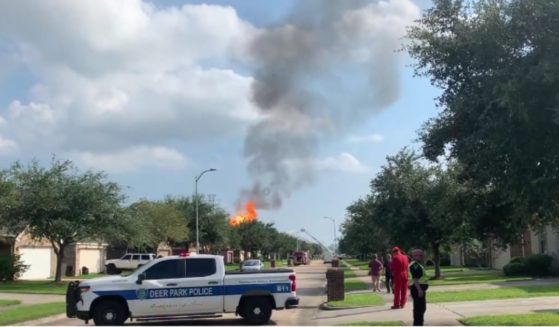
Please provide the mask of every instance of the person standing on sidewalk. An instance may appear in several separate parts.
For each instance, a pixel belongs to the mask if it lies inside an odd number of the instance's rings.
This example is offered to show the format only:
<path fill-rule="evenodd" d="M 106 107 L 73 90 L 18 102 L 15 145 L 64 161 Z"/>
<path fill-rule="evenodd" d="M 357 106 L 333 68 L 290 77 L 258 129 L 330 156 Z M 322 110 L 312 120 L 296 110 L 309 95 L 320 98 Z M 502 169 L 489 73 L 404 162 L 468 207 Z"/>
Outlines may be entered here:
<path fill-rule="evenodd" d="M 392 259 L 390 267 L 391 273 L 392 271 L 393 283 L 394 299 L 392 309 L 400 309 L 405 307 L 407 301 L 408 279 L 408 271 L 409 261 L 406 255 L 402 254 L 402 252 L 399 247 L 394 247 L 392 250 Z"/>
<path fill-rule="evenodd" d="M 392 276 L 390 268 L 392 258 L 390 254 L 386 254 L 384 258 L 385 279 L 385 280 L 387 291 L 387 293 L 391 293 L 392 285 Z"/>
<path fill-rule="evenodd" d="M 378 260 L 378 256 L 377 254 L 373 254 L 372 260 L 370 261 L 369 266 L 369 275 L 371 275 L 372 279 L 372 288 L 373 292 L 377 292 L 376 291 L 380 292 L 380 277 L 383 266 L 382 261 Z"/>
<path fill-rule="evenodd" d="M 410 281 L 409 285 L 411 294 L 413 299 L 413 315 L 414 319 L 413 326 L 423 326 L 424 320 L 424 316 L 426 309 L 426 294 L 428 287 L 428 277 L 425 269 L 423 265 L 424 253 L 421 249 L 414 249 L 412 252 L 412 256 L 413 260 L 409 266 Z"/>

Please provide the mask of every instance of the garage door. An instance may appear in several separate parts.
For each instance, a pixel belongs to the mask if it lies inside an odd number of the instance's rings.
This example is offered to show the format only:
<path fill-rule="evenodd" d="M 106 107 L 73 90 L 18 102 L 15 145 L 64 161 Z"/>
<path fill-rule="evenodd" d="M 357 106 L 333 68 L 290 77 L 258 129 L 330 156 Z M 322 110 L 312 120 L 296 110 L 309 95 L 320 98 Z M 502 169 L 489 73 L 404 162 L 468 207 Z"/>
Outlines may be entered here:
<path fill-rule="evenodd" d="M 78 254 L 79 258 L 79 265 L 80 273 L 83 266 L 88 268 L 90 273 L 97 273 L 102 271 L 103 264 L 102 259 L 102 251 L 97 249 L 80 249 Z"/>
<path fill-rule="evenodd" d="M 19 279 L 46 279 L 51 277 L 51 257 L 52 253 L 51 249 L 47 248 L 20 248 L 19 251 L 23 264 L 29 266 L 27 270 Z"/>

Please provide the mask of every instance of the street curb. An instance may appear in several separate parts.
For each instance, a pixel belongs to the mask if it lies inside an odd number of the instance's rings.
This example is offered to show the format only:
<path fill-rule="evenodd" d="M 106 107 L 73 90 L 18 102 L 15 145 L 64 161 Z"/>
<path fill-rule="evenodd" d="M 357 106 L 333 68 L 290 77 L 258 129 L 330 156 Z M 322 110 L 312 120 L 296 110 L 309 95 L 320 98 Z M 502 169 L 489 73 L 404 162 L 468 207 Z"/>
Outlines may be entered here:
<path fill-rule="evenodd" d="M 62 313 L 62 314 L 55 315 L 37 319 L 33 320 L 24 321 L 19 323 L 13 324 L 15 326 L 37 326 L 46 324 L 51 322 L 54 321 L 66 318 L 66 313 Z"/>

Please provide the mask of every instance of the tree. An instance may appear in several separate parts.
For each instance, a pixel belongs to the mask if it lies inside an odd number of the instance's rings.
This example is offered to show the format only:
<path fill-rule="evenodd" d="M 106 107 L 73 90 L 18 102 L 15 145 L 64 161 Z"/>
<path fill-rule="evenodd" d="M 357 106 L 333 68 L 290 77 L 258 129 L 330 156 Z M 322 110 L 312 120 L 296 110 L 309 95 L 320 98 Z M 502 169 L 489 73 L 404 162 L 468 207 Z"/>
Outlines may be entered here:
<path fill-rule="evenodd" d="M 430 77 L 433 84 L 443 89 L 438 105 L 442 110 L 438 117 L 429 121 L 422 130 L 423 152 L 433 162 L 446 153 L 452 158 L 456 158 L 463 168 L 463 177 L 469 180 L 475 190 L 473 194 L 481 208 L 475 227 L 481 238 L 496 237 L 505 244 L 515 241 L 527 228 L 559 223 L 559 121 L 559 98 L 556 93 L 559 86 L 559 2 L 555 0 L 528 1 L 522 0 L 482 0 L 469 7 L 462 0 L 434 0 L 434 7 L 426 12 L 416 25 L 409 30 L 410 43 L 406 47 L 412 57 L 417 60 L 416 69 L 417 74 Z"/>
<path fill-rule="evenodd" d="M 204 197 L 200 195 L 198 204 L 199 220 L 198 224 L 199 232 L 199 239 L 201 246 L 201 250 L 205 249 L 209 252 L 213 252 L 229 248 L 228 231 L 227 220 L 229 215 L 224 210 L 213 203 L 208 201 Z M 185 197 L 175 198 L 169 196 L 165 202 L 175 207 L 186 217 L 189 233 L 188 239 L 192 242 L 196 240 L 196 230 L 195 207 L 195 203 L 193 198 Z"/>
<path fill-rule="evenodd" d="M 169 244 L 176 243 L 184 243 L 188 237 L 187 221 L 183 214 L 175 207 L 166 203 L 143 200 L 133 204 L 129 208 L 129 212 L 132 219 L 138 222 L 137 227 L 144 230 L 142 239 L 143 245 L 155 250 L 161 242 Z"/>
<path fill-rule="evenodd" d="M 55 281 L 61 281 L 61 267 L 64 256 L 64 250 L 71 243 L 88 240 L 93 241 L 103 240 L 106 234 L 117 228 L 122 211 L 121 204 L 123 197 L 117 184 L 106 181 L 103 174 L 89 171 L 84 173 L 79 173 L 74 167 L 70 161 L 53 161 L 49 169 L 41 168 L 36 160 L 26 167 L 16 164 L 9 170 L 4 173 L 13 186 L 8 196 L 12 198 L 11 205 L 0 207 L 0 216 L 7 227 L 16 233 L 25 227 L 33 238 L 38 239 L 43 238 L 49 240 L 53 247 L 56 255 L 56 268 Z"/>
<path fill-rule="evenodd" d="M 380 217 L 375 216 L 374 209 L 374 198 L 370 195 L 363 199 L 359 199 L 347 208 L 348 217 L 342 225 L 342 236 L 339 243 L 340 251 L 344 253 L 356 255 L 363 259 L 373 253 L 377 253 L 381 254 L 386 252 L 390 245 L 390 236 L 385 225 Z"/>
<path fill-rule="evenodd" d="M 430 249 L 435 267 L 435 278 L 440 278 L 440 256 L 442 248 L 456 242 L 459 234 L 465 230 L 456 228 L 467 218 L 464 212 L 464 207 L 460 204 L 461 194 L 454 166 L 444 169 L 439 166 L 424 166 L 415 152 L 404 149 L 396 155 L 387 158 L 388 164 L 383 166 L 380 172 L 371 183 L 372 195 L 370 201 L 372 216 L 376 226 L 384 226 L 382 229 L 394 243 L 406 248 L 420 247 Z"/>

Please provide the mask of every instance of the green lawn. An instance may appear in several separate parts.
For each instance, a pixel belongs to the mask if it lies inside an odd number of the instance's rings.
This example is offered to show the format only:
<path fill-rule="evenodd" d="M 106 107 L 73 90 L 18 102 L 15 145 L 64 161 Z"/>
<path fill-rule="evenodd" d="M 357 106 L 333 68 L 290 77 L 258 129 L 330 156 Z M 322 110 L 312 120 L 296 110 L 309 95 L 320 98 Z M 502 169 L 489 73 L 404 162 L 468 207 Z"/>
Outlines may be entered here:
<path fill-rule="evenodd" d="M 559 285 L 549 285 L 547 286 L 536 286 L 514 287 L 507 287 L 496 289 L 462 291 L 429 292 L 428 293 L 427 301 L 431 303 L 446 302 L 470 301 L 517 298 L 526 298 L 548 296 L 559 296 Z"/>
<path fill-rule="evenodd" d="M 352 269 L 346 269 L 348 270 L 344 270 L 344 278 L 346 279 L 353 278 L 357 277 L 357 276 L 354 271 L 350 270 Z"/>
<path fill-rule="evenodd" d="M 353 322 L 353 323 L 338 325 L 341 326 L 404 326 L 404 323 L 401 321 L 371 321 L 367 322 Z"/>
<path fill-rule="evenodd" d="M 369 261 L 365 261 L 356 259 L 346 259 L 348 260 L 344 260 L 341 262 L 345 261 L 348 265 L 356 267 L 360 269 L 367 270 L 368 270 L 368 265 Z"/>
<path fill-rule="evenodd" d="M 7 282 L 0 282 L 0 292 L 15 293 L 50 294 L 65 294 L 66 292 L 68 282 L 56 283 L 52 281 L 11 281 Z"/>
<path fill-rule="evenodd" d="M 49 316 L 60 314 L 65 312 L 65 303 L 51 303 L 31 305 L 12 309 L 13 310 L 2 311 L 2 314 L 0 316 L 0 325 L 13 325 L 13 324 L 25 321 L 33 320 Z"/>
<path fill-rule="evenodd" d="M 559 325 L 559 313 L 532 313 L 530 314 L 502 315 L 492 316 L 485 316 L 473 317 L 460 320 L 464 325 L 473 326 L 555 326 Z"/>
<path fill-rule="evenodd" d="M 7 306 L 16 305 L 21 303 L 21 301 L 17 300 L 4 300 L 0 299 L 0 307 L 5 306 Z"/>
<path fill-rule="evenodd" d="M 474 271 L 469 268 L 463 267 L 458 267 L 450 266 L 448 267 L 445 266 L 441 267 L 441 272 L 442 274 L 449 273 L 466 273 L 472 271 Z M 430 266 L 426 268 L 427 272 L 431 275 L 434 275 L 435 270 L 434 267 Z"/>
<path fill-rule="evenodd" d="M 349 307 L 358 307 L 375 306 L 384 305 L 384 301 L 381 296 L 377 294 L 370 292 L 372 293 L 356 294 L 346 294 L 344 301 L 336 301 L 328 302 L 329 306 L 338 308 Z"/>
<path fill-rule="evenodd" d="M 522 281 L 531 280 L 531 277 L 512 277 L 506 276 L 500 272 L 484 272 L 486 273 L 470 274 L 464 274 L 448 276 L 443 276 L 443 279 L 430 281 L 430 285 L 451 285 L 464 284 L 487 283 L 501 282 Z"/>
<path fill-rule="evenodd" d="M 355 291 L 360 290 L 365 290 L 369 289 L 369 285 L 358 279 L 345 279 L 344 282 L 344 286 L 345 292 Z"/>

